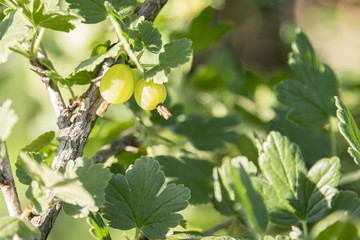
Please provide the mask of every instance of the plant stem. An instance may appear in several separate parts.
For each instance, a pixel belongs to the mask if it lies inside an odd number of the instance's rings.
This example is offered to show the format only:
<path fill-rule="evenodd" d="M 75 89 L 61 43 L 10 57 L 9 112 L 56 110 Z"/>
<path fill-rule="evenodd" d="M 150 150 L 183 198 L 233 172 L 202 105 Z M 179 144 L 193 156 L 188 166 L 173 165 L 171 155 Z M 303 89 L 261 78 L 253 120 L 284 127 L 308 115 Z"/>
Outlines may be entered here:
<path fill-rule="evenodd" d="M 329 120 L 329 134 L 330 142 L 331 156 L 335 156 L 337 155 L 336 144 L 336 136 L 335 138 L 336 120 L 332 117 L 330 117 Z"/>
<path fill-rule="evenodd" d="M 233 226 L 235 221 L 234 220 L 232 217 L 231 219 L 227 220 L 226 221 L 219 224 L 203 232 L 204 235 L 212 235 L 218 231 L 222 229 L 226 228 L 230 226 Z"/>
<path fill-rule="evenodd" d="M 34 48 L 34 53 L 36 56 L 39 49 L 41 42 L 45 32 L 45 28 L 40 28 L 39 34 L 38 35 L 36 39 L 36 41 L 34 45 L 35 49 Z"/>
<path fill-rule="evenodd" d="M 76 97 L 71 87 L 67 85 L 68 88 L 70 93 L 73 100 L 75 100 Z"/>
<path fill-rule="evenodd" d="M 301 224 L 302 222 L 303 232 L 304 240 L 307 240 L 308 238 L 308 230 L 306 221 L 302 221 Z"/>
<path fill-rule="evenodd" d="M 12 50 L 12 51 L 24 56 L 24 57 L 29 58 L 30 58 L 30 56 L 26 51 L 22 51 L 22 50 L 11 47 L 8 49 Z"/>
<path fill-rule="evenodd" d="M 344 174 L 342 177 L 342 178 L 339 183 L 338 186 L 344 185 L 355 182 L 360 180 L 360 170 L 358 170 L 356 171 Z"/>
<path fill-rule="evenodd" d="M 119 25 L 115 16 L 113 15 L 116 13 L 111 13 L 110 16 L 111 21 L 116 33 L 121 43 L 123 44 L 125 52 L 127 53 L 130 58 L 135 64 L 138 69 L 139 69 L 143 74 L 144 70 L 140 64 L 135 54 L 131 48 L 125 37 L 123 35 Z"/>

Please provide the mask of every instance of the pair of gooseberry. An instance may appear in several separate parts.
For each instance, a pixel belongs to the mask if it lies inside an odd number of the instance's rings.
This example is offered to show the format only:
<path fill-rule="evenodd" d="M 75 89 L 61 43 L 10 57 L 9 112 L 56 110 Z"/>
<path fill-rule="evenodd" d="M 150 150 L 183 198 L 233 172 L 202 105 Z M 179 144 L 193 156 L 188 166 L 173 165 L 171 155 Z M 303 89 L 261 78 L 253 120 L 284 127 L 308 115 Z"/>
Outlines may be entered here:
<path fill-rule="evenodd" d="M 103 98 L 109 103 L 116 104 L 120 104 L 126 102 L 132 96 L 133 92 L 137 103 L 142 109 L 147 110 L 151 110 L 156 109 L 158 105 L 163 103 L 166 98 L 166 90 L 163 84 L 157 84 L 152 81 L 146 81 L 143 79 L 139 80 L 135 85 L 135 77 L 132 69 L 128 65 L 124 64 L 118 64 L 109 68 L 109 69 L 104 75 L 100 83 L 100 92 Z"/>

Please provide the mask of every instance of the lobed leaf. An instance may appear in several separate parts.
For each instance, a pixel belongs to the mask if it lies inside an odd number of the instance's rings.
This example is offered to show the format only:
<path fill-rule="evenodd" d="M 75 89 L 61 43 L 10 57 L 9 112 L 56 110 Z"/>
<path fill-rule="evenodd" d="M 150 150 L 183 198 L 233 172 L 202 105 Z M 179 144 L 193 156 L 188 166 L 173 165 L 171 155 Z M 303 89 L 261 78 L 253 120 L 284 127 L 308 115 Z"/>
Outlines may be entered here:
<path fill-rule="evenodd" d="M 263 145 L 263 149 L 260 155 L 259 162 L 260 167 L 265 177 L 269 182 L 268 184 L 263 182 L 258 182 L 257 185 L 267 192 L 266 197 L 272 221 L 277 223 L 286 225 L 290 224 L 295 225 L 301 222 L 314 222 L 319 220 L 330 212 L 331 202 L 337 191 L 336 187 L 341 177 L 340 172 L 340 163 L 338 157 L 320 159 L 307 173 L 299 148 L 288 139 L 275 132 L 271 132 Z M 268 194 L 272 191 L 277 194 Z"/>
<path fill-rule="evenodd" d="M 107 226 L 104 222 L 99 212 L 95 212 L 97 213 L 90 213 L 87 219 L 88 224 L 91 226 L 90 232 L 92 236 L 96 239 L 101 240 L 111 240 L 111 237 L 108 230 Z"/>
<path fill-rule="evenodd" d="M 0 24 L 0 63 L 6 62 L 8 57 L 10 53 L 10 48 L 15 46 L 19 42 L 23 41 L 26 36 L 29 29 L 26 27 L 26 23 L 22 15 L 22 9 L 17 9 L 19 10 L 9 12 L 5 17 Z"/>
<path fill-rule="evenodd" d="M 34 240 L 40 238 L 41 234 L 39 230 L 32 225 L 29 221 L 24 220 L 17 217 L 1 217 L 0 220 L 0 239 L 5 240 L 12 240 L 15 234 L 16 234 L 22 239 L 30 240 Z"/>
<path fill-rule="evenodd" d="M 164 51 L 160 53 L 159 58 L 160 65 L 165 68 L 174 68 L 180 65 L 187 63 L 190 59 L 192 55 L 192 51 L 190 48 L 192 44 L 192 41 L 188 39 L 177 39 L 179 40 L 174 40 L 169 43 L 164 45 Z"/>
<path fill-rule="evenodd" d="M 112 178 L 106 190 L 106 201 L 103 210 L 104 216 L 109 222 L 109 226 L 117 229 L 126 230 L 136 227 L 142 231 L 144 235 L 151 239 L 165 239 L 165 236 L 169 229 L 178 225 L 182 219 L 182 215 L 174 213 L 185 208 L 188 204 L 187 200 L 190 198 L 190 190 L 180 185 L 170 184 L 163 188 L 165 177 L 163 172 L 159 170 L 159 163 L 150 157 L 142 157 L 139 159 L 126 171 L 125 176 L 118 174 Z"/>
<path fill-rule="evenodd" d="M 201 204 L 209 202 L 211 198 L 213 191 L 213 181 L 212 174 L 214 166 L 211 162 L 204 160 L 188 158 L 189 157 L 181 157 L 180 159 L 170 156 L 159 156 L 155 158 L 160 164 L 162 166 L 166 176 L 172 179 L 169 183 L 182 184 L 189 188 L 191 191 L 191 198 L 189 202 L 192 204 Z"/>
<path fill-rule="evenodd" d="M 216 118 L 206 119 L 202 116 L 198 114 L 189 114 L 185 120 L 179 123 L 179 125 L 175 128 L 175 132 L 182 135 L 186 136 L 197 149 L 207 151 L 211 151 L 217 148 L 225 147 L 225 142 L 237 142 L 237 133 L 229 129 L 235 126 L 239 123 L 239 118 L 236 116 L 227 116 L 220 118 Z"/>
<path fill-rule="evenodd" d="M 355 163 L 360 166 L 360 132 L 351 113 L 339 97 L 335 96 L 335 102 L 337 109 L 337 117 L 340 121 L 338 125 L 341 133 L 349 144 L 350 146 L 348 150 L 348 151 L 353 158 Z"/>
<path fill-rule="evenodd" d="M 106 1 L 110 3 L 119 16 L 123 17 L 127 15 L 133 11 L 137 4 L 137 0 L 90 0 L 92 1 L 86 0 L 66 0 L 67 3 L 69 3 L 69 9 L 73 10 L 85 19 L 84 22 L 90 24 L 97 23 L 103 21 L 107 18 L 107 11 L 104 5 Z"/>
<path fill-rule="evenodd" d="M 17 177 L 20 182 L 26 185 L 30 185 L 31 184 L 33 179 L 28 175 L 22 164 L 22 161 L 19 155 L 16 164 L 15 162 L 16 170 L 16 175 Z M 40 164 L 41 163 L 43 162 L 43 157 L 41 154 L 35 153 L 27 153 L 28 157 Z"/>
<path fill-rule="evenodd" d="M 15 112 L 11 107 L 12 102 L 10 101 L 12 100 L 6 100 L 0 108 L 0 142 L 3 142 L 7 140 L 7 139 L 11 133 L 12 129 L 18 120 L 18 117 Z"/>
<path fill-rule="evenodd" d="M 91 195 L 94 198 L 96 207 L 100 207 L 104 203 L 105 199 L 105 193 L 104 191 L 111 177 L 110 169 L 104 167 L 102 164 L 97 164 L 93 165 L 92 159 L 87 157 L 77 158 L 75 161 L 70 161 L 66 164 L 65 169 L 64 175 L 67 179 L 78 180 L 81 184 Z M 85 207 L 68 203 L 64 203 L 63 208 L 65 213 L 74 217 L 85 217 L 89 214 L 92 209 L 85 206 Z"/>
<path fill-rule="evenodd" d="M 155 54 L 160 52 L 162 45 L 162 41 L 160 32 L 154 27 L 152 22 L 146 21 L 141 21 L 137 26 L 137 30 L 139 31 L 135 31 L 131 32 L 130 37 L 134 39 L 135 43 L 134 48 L 135 51 L 140 51 L 144 48 Z"/>
<path fill-rule="evenodd" d="M 328 123 L 330 116 L 335 116 L 335 110 L 333 106 L 333 96 L 338 95 L 338 85 L 336 77 L 332 70 L 326 65 L 322 63 L 314 51 L 309 41 L 303 33 L 299 32 L 296 36 L 295 42 L 292 44 L 293 51 L 289 56 L 288 63 L 297 75 L 300 82 L 291 81 L 287 80 L 279 84 L 276 89 L 278 94 L 279 101 L 291 108 L 288 117 L 290 120 L 304 127 L 313 128 L 321 128 Z"/>
<path fill-rule="evenodd" d="M 357 193 L 350 191 L 339 191 L 334 197 L 332 203 L 331 211 L 335 212 L 341 210 L 341 211 L 345 211 L 350 215 L 357 216 L 355 217 L 360 217 L 360 200 L 357 194 Z"/>

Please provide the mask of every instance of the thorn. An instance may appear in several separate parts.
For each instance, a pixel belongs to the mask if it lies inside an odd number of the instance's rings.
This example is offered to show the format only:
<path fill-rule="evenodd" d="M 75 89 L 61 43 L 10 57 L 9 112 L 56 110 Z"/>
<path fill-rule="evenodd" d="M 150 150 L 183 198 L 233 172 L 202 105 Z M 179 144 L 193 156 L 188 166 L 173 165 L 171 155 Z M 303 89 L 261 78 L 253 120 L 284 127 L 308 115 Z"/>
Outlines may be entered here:
<path fill-rule="evenodd" d="M 163 104 L 159 104 L 156 108 L 160 116 L 163 116 L 164 119 L 168 120 L 172 115 L 168 110 Z"/>

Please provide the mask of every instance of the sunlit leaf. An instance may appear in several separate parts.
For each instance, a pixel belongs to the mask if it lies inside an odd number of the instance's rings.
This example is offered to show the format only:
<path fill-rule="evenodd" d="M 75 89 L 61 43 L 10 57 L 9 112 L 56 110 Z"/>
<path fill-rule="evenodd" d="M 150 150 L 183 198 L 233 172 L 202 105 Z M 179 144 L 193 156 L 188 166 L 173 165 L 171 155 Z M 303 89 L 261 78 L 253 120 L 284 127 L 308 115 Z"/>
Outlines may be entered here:
<path fill-rule="evenodd" d="M 48 131 L 50 132 L 46 132 L 38 137 L 29 144 L 22 149 L 24 151 L 33 152 L 37 152 L 46 146 L 49 145 L 54 138 L 55 136 L 55 132 L 53 131 Z"/>
<path fill-rule="evenodd" d="M 135 42 L 134 50 L 136 51 L 140 51 L 144 48 L 148 49 L 150 52 L 155 53 L 159 53 L 161 49 L 162 45 L 161 35 L 159 31 L 155 28 L 154 27 L 152 22 L 147 21 L 143 21 L 137 25 L 138 31 L 133 33 L 137 33 L 135 36 L 129 35 L 134 38 Z"/>
<path fill-rule="evenodd" d="M 17 217 L 1 217 L 0 220 L 0 239 L 5 240 L 13 240 L 13 237 L 16 233 L 20 238 L 28 240 L 34 240 L 40 238 L 41 234 L 39 230 L 32 225 L 29 221 L 24 220 Z"/>
<path fill-rule="evenodd" d="M 15 112 L 11 107 L 12 102 L 10 101 L 12 100 L 6 100 L 0 108 L 0 142 L 3 141 L 3 142 L 6 141 L 10 134 L 12 130 L 12 129 L 18 120 L 18 117 Z"/>
<path fill-rule="evenodd" d="M 161 66 L 165 68 L 174 68 L 180 65 L 187 63 L 190 59 L 192 55 L 192 51 L 190 48 L 192 44 L 192 41 L 188 39 L 177 39 L 179 40 L 174 40 L 164 45 L 164 51 L 161 52 L 159 56 L 159 61 Z"/>
<path fill-rule="evenodd" d="M 111 239 L 107 226 L 104 222 L 99 212 L 95 212 L 97 213 L 90 213 L 88 218 L 87 219 L 88 224 L 91 226 L 90 232 L 92 236 L 96 239 L 101 240 L 111 240 Z"/>
<path fill-rule="evenodd" d="M 332 202 L 332 206 L 331 210 L 334 211 L 343 210 L 341 211 L 346 211 L 351 215 L 355 216 L 360 217 L 360 200 L 357 194 L 357 193 L 350 191 L 339 191 L 334 197 Z"/>
<path fill-rule="evenodd" d="M 47 210 L 49 205 L 48 202 L 49 200 L 47 195 L 44 189 L 43 190 L 37 181 L 32 181 L 28 188 L 26 192 L 26 196 L 31 202 L 33 208 L 38 214 L 42 214 L 43 213 Z"/>

